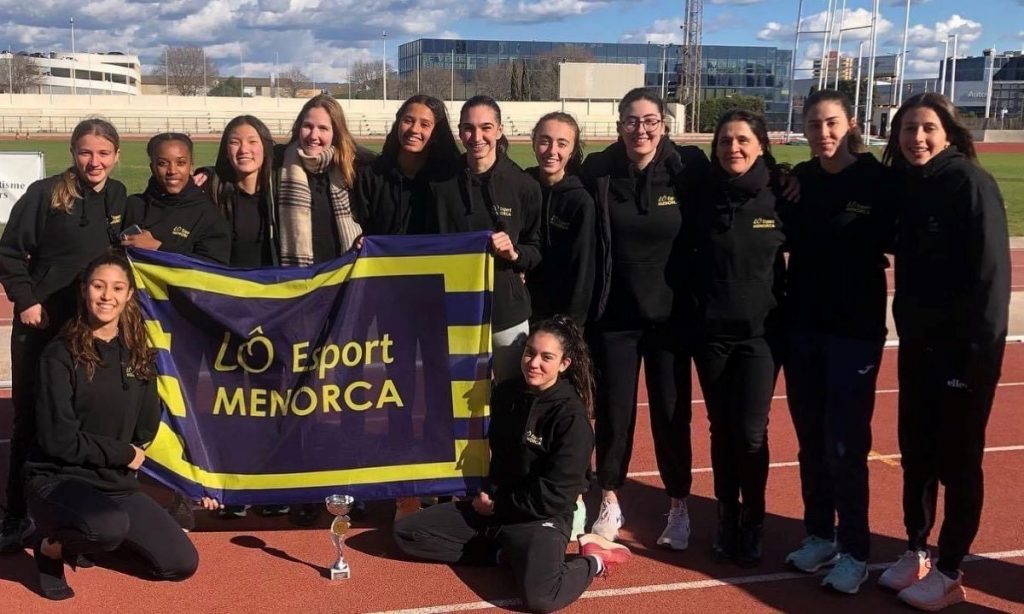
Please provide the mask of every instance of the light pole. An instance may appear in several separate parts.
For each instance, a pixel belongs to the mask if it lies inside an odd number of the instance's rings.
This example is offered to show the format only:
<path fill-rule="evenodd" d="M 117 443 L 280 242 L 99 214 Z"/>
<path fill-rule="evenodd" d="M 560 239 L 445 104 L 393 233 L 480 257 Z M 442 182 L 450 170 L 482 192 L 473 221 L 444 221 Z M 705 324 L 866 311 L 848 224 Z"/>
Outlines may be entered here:
<path fill-rule="evenodd" d="M 958 49 L 958 35 L 956 34 L 949 35 L 953 38 L 953 51 L 950 76 L 950 93 L 949 98 L 955 108 L 956 106 L 955 98 L 956 76 L 956 64 Z"/>
<path fill-rule="evenodd" d="M 855 119 L 858 115 L 860 100 L 860 90 L 862 71 L 863 48 L 865 41 L 860 41 L 858 48 L 858 53 L 857 68 L 855 88 L 854 113 Z"/>
<path fill-rule="evenodd" d="M 836 72 L 834 84 L 834 89 L 838 90 L 839 88 L 841 61 L 841 49 L 845 24 L 846 4 L 846 0 L 843 0 L 840 16 L 840 21 L 836 51 Z"/>
<path fill-rule="evenodd" d="M 873 92 L 875 81 L 875 67 L 877 55 L 877 39 L 878 31 L 877 24 L 880 8 L 880 0 L 874 0 L 871 21 L 871 30 L 870 61 L 868 73 L 868 79 L 866 95 L 865 116 L 864 127 L 866 136 L 870 137 L 870 129 L 873 112 Z"/>
<path fill-rule="evenodd" d="M 786 144 L 790 141 L 792 130 L 794 106 L 794 88 L 796 57 L 799 45 L 801 29 L 800 28 L 802 18 L 803 0 L 799 0 L 798 5 L 798 16 L 797 16 L 795 37 L 790 66 L 789 94 L 787 120 L 786 137 Z"/>
<path fill-rule="evenodd" d="M 382 31 L 383 50 L 382 57 L 382 72 L 383 78 L 382 82 L 383 98 L 383 102 L 387 103 L 387 74 L 386 51 L 386 38 L 387 36 L 386 31 Z"/>
<path fill-rule="evenodd" d="M 905 80 L 908 41 L 911 4 L 911 0 L 906 0 L 905 25 L 903 36 L 902 52 L 900 57 L 899 70 L 897 77 L 897 84 L 898 90 L 895 104 L 898 108 L 902 104 L 903 96 L 903 91 Z"/>
<path fill-rule="evenodd" d="M 944 41 L 944 50 L 943 61 L 940 70 L 940 86 L 939 93 L 945 95 L 945 87 L 947 68 L 947 64 L 949 56 L 949 36 Z"/>
<path fill-rule="evenodd" d="M 74 19 L 70 17 L 71 40 L 72 54 L 71 61 L 72 63 L 71 68 L 72 92 L 73 95 L 77 95 L 75 63 L 75 42 Z"/>

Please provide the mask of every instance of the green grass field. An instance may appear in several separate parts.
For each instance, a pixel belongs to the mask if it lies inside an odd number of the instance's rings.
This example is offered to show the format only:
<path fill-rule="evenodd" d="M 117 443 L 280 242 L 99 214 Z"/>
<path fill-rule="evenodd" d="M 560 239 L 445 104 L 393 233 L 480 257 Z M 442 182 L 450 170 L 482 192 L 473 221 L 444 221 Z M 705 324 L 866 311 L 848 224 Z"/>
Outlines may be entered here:
<path fill-rule="evenodd" d="M 1014 236 L 1024 236 L 1024 162 L 1024 154 L 980 154 L 981 163 L 996 177 L 1002 191 L 1008 211 L 1010 234 Z M 139 192 L 145 187 L 149 174 L 144 142 L 131 141 L 123 143 L 121 161 L 114 176 L 126 184 L 129 193 Z M 44 151 L 46 158 L 47 174 L 54 174 L 71 161 L 67 143 L 55 141 L 0 141 L 0 151 Z M 808 158 L 809 152 L 805 146 L 777 146 L 774 151 L 776 158 L 781 162 L 795 163 Z M 215 159 L 217 142 L 196 142 L 196 162 L 198 166 L 212 165 Z M 532 153 L 527 143 L 512 143 L 510 153 L 512 158 L 524 167 L 534 165 Z M 367 142 L 366 147 L 379 151 L 381 142 Z M 605 145 L 596 145 L 595 150 Z"/>

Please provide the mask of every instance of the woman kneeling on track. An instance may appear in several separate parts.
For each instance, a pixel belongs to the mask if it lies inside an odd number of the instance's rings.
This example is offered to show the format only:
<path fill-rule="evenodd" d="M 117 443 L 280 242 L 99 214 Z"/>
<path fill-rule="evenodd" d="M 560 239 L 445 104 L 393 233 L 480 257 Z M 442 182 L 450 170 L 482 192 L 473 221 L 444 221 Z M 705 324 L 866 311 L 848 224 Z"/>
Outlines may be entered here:
<path fill-rule="evenodd" d="M 1005 205 L 996 182 L 978 163 L 970 132 L 957 118 L 954 105 L 941 94 L 925 93 L 908 99 L 894 116 L 891 134 L 882 159 L 899 174 L 901 194 L 895 267 L 896 286 L 893 312 L 900 340 L 898 360 L 899 392 L 898 427 L 904 487 L 903 494 L 904 522 L 908 537 L 908 551 L 879 578 L 880 585 L 899 591 L 900 600 L 930 612 L 966 599 L 960 567 L 979 528 L 983 498 L 982 464 L 986 429 L 1001 368 L 1008 327 L 1010 287 L 1010 255 Z M 939 482 L 945 486 L 945 514 L 938 542 L 939 554 L 935 567 L 928 562 L 927 539 L 934 525 Z"/>
<path fill-rule="evenodd" d="M 155 437 L 160 417 L 153 349 L 148 348 L 141 314 L 134 300 L 134 284 L 125 258 L 112 252 L 95 259 L 84 273 L 77 314 L 44 350 L 38 375 L 37 436 L 23 471 L 29 511 L 41 539 L 33 548 L 42 596 L 56 601 L 75 595 L 64 579 L 64 562 L 79 563 L 79 556 L 109 552 L 136 555 L 146 571 L 156 579 L 181 580 L 190 577 L 198 567 L 198 553 L 184 532 L 162 507 L 140 490 L 136 473 L 147 457 L 143 449 Z M 205 499 L 202 506 L 213 509 L 219 506 L 215 500 Z"/>
<path fill-rule="evenodd" d="M 509 380 L 496 386 L 491 398 L 492 418 L 489 433 L 491 456 L 489 477 L 490 487 L 472 499 L 433 506 L 396 522 L 393 534 L 400 549 L 411 556 L 450 563 L 483 564 L 503 563 L 511 567 L 525 607 L 532 612 L 548 612 L 567 606 L 580 596 L 595 576 L 632 557 L 628 549 L 592 533 L 579 537 L 581 556 L 564 559 L 578 493 L 585 491 L 594 438 L 587 413 L 593 398 L 593 378 L 589 354 L 578 325 L 565 316 L 557 316 L 539 324 L 526 342 L 520 365 L 524 379 Z"/>

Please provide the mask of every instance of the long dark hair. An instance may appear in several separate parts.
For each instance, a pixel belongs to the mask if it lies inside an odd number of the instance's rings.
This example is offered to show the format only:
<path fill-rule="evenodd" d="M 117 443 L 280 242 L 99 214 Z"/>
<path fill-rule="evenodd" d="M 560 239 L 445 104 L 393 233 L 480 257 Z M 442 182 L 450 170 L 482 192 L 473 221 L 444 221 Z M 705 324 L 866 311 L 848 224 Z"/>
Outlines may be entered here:
<path fill-rule="evenodd" d="M 556 121 L 568 125 L 574 131 L 574 143 L 573 150 L 566 165 L 565 169 L 568 174 L 574 174 L 578 172 L 582 165 L 584 154 L 580 128 L 576 120 L 570 115 L 566 113 L 557 111 L 548 113 L 541 117 L 537 122 L 531 132 L 531 142 L 535 144 L 538 130 L 546 121 Z"/>
<path fill-rule="evenodd" d="M 541 322 L 534 327 L 531 336 L 541 332 L 550 334 L 557 338 L 562 346 L 564 357 L 570 360 L 570 365 L 563 374 L 570 382 L 589 413 L 593 413 L 595 384 L 594 371 L 589 349 L 580 328 L 570 316 L 559 314 Z"/>
<path fill-rule="evenodd" d="M 241 126 L 247 125 L 252 127 L 256 132 L 263 146 L 263 157 L 257 180 L 258 189 L 265 194 L 270 194 L 273 169 L 273 156 L 274 142 L 270 131 L 262 121 L 252 115 L 241 115 L 234 118 L 225 126 L 219 146 L 215 166 L 215 172 L 220 182 L 220 189 L 226 192 L 233 191 L 238 180 L 235 169 L 231 164 L 228 154 L 229 137 L 232 131 Z"/>
<path fill-rule="evenodd" d="M 710 154 L 712 169 L 723 170 L 717 156 L 718 140 L 722 130 L 728 123 L 740 121 L 747 124 L 758 140 L 763 150 L 763 159 L 770 170 L 775 171 L 779 168 L 771 152 L 771 146 L 765 119 L 761 114 L 742 109 L 732 109 L 724 113 L 719 119 L 716 126 L 711 144 L 711 150 Z"/>
<path fill-rule="evenodd" d="M 76 313 L 63 327 L 61 335 L 67 345 L 73 361 L 77 365 L 83 365 L 89 380 L 94 376 L 96 367 L 103 363 L 96 346 L 95 339 L 89 319 L 85 296 L 86 288 L 94 272 L 102 266 L 114 266 L 120 268 L 125 274 L 133 294 L 126 303 L 118 324 L 119 334 L 128 354 L 126 367 L 139 379 L 148 380 L 155 375 L 155 359 L 156 351 L 148 346 L 143 318 L 135 296 L 136 286 L 133 274 L 125 257 L 119 250 L 111 249 L 91 261 L 80 278 Z"/>
<path fill-rule="evenodd" d="M 631 89 L 620 101 L 618 107 L 619 118 L 622 120 L 627 108 L 633 103 L 642 100 L 654 103 L 663 119 L 665 115 L 665 103 L 660 97 L 652 93 L 648 88 L 642 87 Z"/>
<path fill-rule="evenodd" d="M 502 126 L 502 115 L 500 107 L 494 98 L 486 95 L 476 95 L 465 101 L 460 111 L 460 125 L 469 109 L 479 106 L 487 106 L 495 113 L 498 125 Z M 509 147 L 509 141 L 503 132 L 497 143 L 497 153 L 500 155 L 506 155 Z"/>
<path fill-rule="evenodd" d="M 889 138 L 883 154 L 883 163 L 898 168 L 905 168 L 909 165 L 901 151 L 899 142 L 903 119 L 908 112 L 917 108 L 928 108 L 935 112 L 939 118 L 950 144 L 971 161 L 977 165 L 977 156 L 970 130 L 959 119 L 954 105 L 946 96 L 933 92 L 926 92 L 914 96 L 905 101 L 893 117 Z"/>
<path fill-rule="evenodd" d="M 397 160 L 401 149 L 399 138 L 400 123 L 403 117 L 413 104 L 419 104 L 427 107 L 434 116 L 434 124 L 430 138 L 426 145 L 427 161 L 425 167 L 434 169 L 445 168 L 457 160 L 461 154 L 452 131 L 444 103 L 435 97 L 423 94 L 416 94 L 405 101 L 396 113 L 394 122 L 385 140 L 382 150 L 382 156 L 391 160 Z"/>
<path fill-rule="evenodd" d="M 849 129 L 845 137 L 848 151 L 852 154 L 858 154 L 868 151 L 855 116 L 852 103 L 846 94 L 837 90 L 823 89 L 813 93 L 805 100 L 803 111 L 805 122 L 808 111 L 819 104 L 826 102 L 832 102 L 838 104 L 842 109 L 850 125 Z"/>
<path fill-rule="evenodd" d="M 61 176 L 51 195 L 50 208 L 69 214 L 74 201 L 82 196 L 79 192 L 79 179 L 76 165 L 72 164 Z M 70 138 L 71 151 L 75 151 L 79 141 L 86 136 L 97 136 L 109 141 L 114 147 L 115 152 L 119 150 L 119 136 L 115 127 L 108 121 L 97 118 L 91 118 L 80 121 L 75 127 Z"/>

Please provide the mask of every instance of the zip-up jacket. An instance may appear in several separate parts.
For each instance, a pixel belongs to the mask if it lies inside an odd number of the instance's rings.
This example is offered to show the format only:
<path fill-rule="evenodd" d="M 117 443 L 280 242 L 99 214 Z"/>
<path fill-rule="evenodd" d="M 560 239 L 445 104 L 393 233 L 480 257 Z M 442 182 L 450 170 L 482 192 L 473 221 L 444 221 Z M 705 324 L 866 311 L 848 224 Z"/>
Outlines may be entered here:
<path fill-rule="evenodd" d="M 207 180 L 202 187 L 203 191 L 214 204 L 232 229 L 230 265 L 241 266 L 238 254 L 242 251 L 266 254 L 259 266 L 279 266 L 279 239 L 277 229 L 277 218 L 276 203 L 272 184 L 269 191 L 260 190 L 255 199 L 241 192 L 234 183 L 222 181 L 215 171 L 214 167 L 204 167 L 198 171 L 206 176 Z M 259 216 L 259 245 L 247 247 L 239 244 L 239 220 L 236 215 L 240 201 L 255 201 L 261 211 L 244 211 L 246 215 L 255 214 Z"/>
<path fill-rule="evenodd" d="M 965 372 L 998 373 L 999 365 L 993 364 L 1007 335 L 1010 288 L 1010 255 L 1005 206 L 996 182 L 990 175 L 951 146 L 921 166 L 904 169 L 895 264 L 896 289 L 894 315 L 900 337 L 918 341 L 933 341 L 962 350 Z"/>
<path fill-rule="evenodd" d="M 677 309 L 676 294 L 685 292 L 684 263 L 680 237 L 685 213 L 700 187 L 708 179 L 709 161 L 701 149 L 691 146 L 677 146 L 663 135 L 654 158 L 643 171 L 637 170 L 627 157 L 625 146 L 621 140 L 586 158 L 582 172 L 584 182 L 594 199 L 596 207 L 597 250 L 595 283 L 591 312 L 592 320 L 614 326 L 637 326 L 667 322 Z"/>
<path fill-rule="evenodd" d="M 161 242 L 160 251 L 173 252 L 202 258 L 223 264 L 229 264 L 231 251 L 230 240 L 231 230 L 228 223 L 203 191 L 190 180 L 179 194 L 167 194 L 152 177 L 145 192 L 129 197 L 125 222 L 125 228 L 137 223 L 143 230 L 149 230 L 155 238 Z"/>
<path fill-rule="evenodd" d="M 870 153 L 861 153 L 853 164 L 835 174 L 825 172 L 817 158 L 800 164 L 793 170 L 801 186 L 800 204 L 787 209 L 786 230 L 789 256 L 786 289 L 786 312 L 793 329 L 807 329 L 859 339 L 880 340 L 886 336 L 885 318 L 887 285 L 885 274 L 888 262 L 885 252 L 894 235 L 897 209 L 892 188 L 893 173 Z"/>
<path fill-rule="evenodd" d="M 504 155 L 499 154 L 492 168 L 481 174 L 471 173 L 463 158 L 459 169 L 446 178 L 431 183 L 440 234 L 473 231 L 503 231 L 507 233 L 520 257 L 513 263 L 495 257 L 495 273 L 492 318 L 493 330 L 499 331 L 528 320 L 531 312 L 530 296 L 520 274 L 533 270 L 541 261 L 540 240 L 540 219 L 541 197 L 539 186 L 514 163 Z"/>
<path fill-rule="evenodd" d="M 593 200 L 577 175 L 567 175 L 555 185 L 548 186 L 540 182 L 538 167 L 532 167 L 525 172 L 539 182 L 542 195 L 541 222 L 541 240 L 543 259 L 539 266 L 527 275 L 527 284 L 532 301 L 532 320 L 539 321 L 560 313 L 570 315 L 582 328 L 586 322 L 593 292 L 595 260 L 595 212 Z"/>
<path fill-rule="evenodd" d="M 76 302 L 75 279 L 89 263 L 116 243 L 126 206 L 126 188 L 119 182 L 109 178 L 100 193 L 80 184 L 77 191 L 84 196 L 73 202 L 69 213 L 52 209 L 50 203 L 53 191 L 63 179 L 60 174 L 32 183 L 14 206 L 0 241 L 0 280 L 10 300 L 15 304 L 15 315 L 36 304 L 42 304 L 50 319 L 51 325 L 58 327 L 74 313 Z"/>
<path fill-rule="evenodd" d="M 712 171 L 712 181 L 705 189 L 693 216 L 693 266 L 690 278 L 692 304 L 694 311 L 693 331 L 697 340 L 742 340 L 764 336 L 769 328 L 769 320 L 779 303 L 785 272 L 783 249 L 785 237 L 776 204 L 777 198 L 770 185 L 770 172 L 762 157 L 745 174 L 731 178 L 719 167 Z"/>
<path fill-rule="evenodd" d="M 103 491 L 124 492 L 138 489 L 136 472 L 126 467 L 134 458 L 133 444 L 142 448 L 155 438 L 160 418 L 160 406 L 155 379 L 139 380 L 124 365 L 129 353 L 119 337 L 109 342 L 95 340 L 102 361 L 90 381 L 83 366 L 74 364 L 64 338 L 57 338 L 46 347 L 41 358 L 35 410 L 36 440 L 25 465 L 25 477 L 58 476 L 80 479 Z"/>
<path fill-rule="evenodd" d="M 594 445 L 594 434 L 584 405 L 569 382 L 560 379 L 547 390 L 535 393 L 528 390 L 521 379 L 496 385 L 491 396 L 491 420 L 488 434 L 491 452 L 489 479 L 496 519 L 504 524 L 549 519 L 556 519 L 562 532 L 569 533 L 578 496 L 587 489 L 590 461 Z"/>
<path fill-rule="evenodd" d="M 430 187 L 430 178 L 438 176 L 437 171 L 425 167 L 413 178 L 404 177 L 393 158 L 381 156 L 371 163 L 358 166 L 354 197 L 357 214 L 365 234 L 376 235 L 436 234 L 438 225 L 437 216 Z"/>

